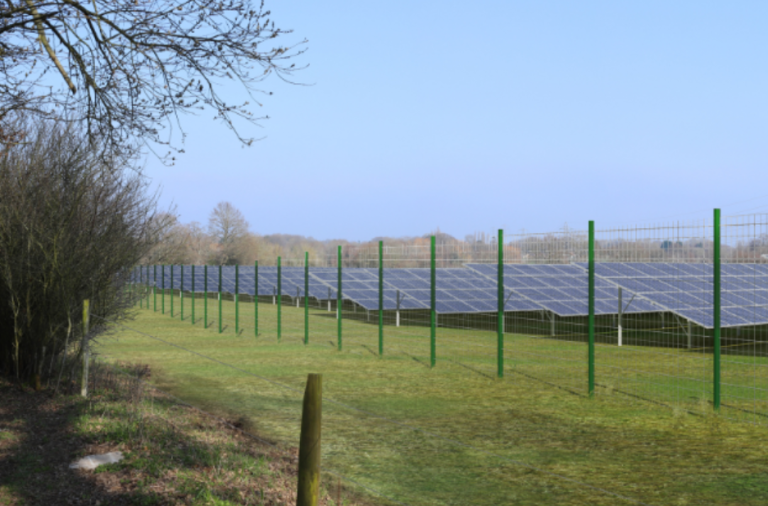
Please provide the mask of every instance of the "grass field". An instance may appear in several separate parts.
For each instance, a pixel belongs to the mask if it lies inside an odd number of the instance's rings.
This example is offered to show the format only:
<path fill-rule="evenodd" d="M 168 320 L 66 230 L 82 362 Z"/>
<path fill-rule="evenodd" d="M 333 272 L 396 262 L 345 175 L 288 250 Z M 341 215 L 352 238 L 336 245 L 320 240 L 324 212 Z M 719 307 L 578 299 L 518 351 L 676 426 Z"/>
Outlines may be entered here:
<path fill-rule="evenodd" d="M 189 300 L 185 300 L 185 321 L 179 321 L 179 298 L 175 299 L 176 319 L 150 310 L 138 310 L 136 319 L 112 337 L 103 339 L 98 350 L 110 359 L 146 363 L 153 368 L 153 382 L 188 401 L 243 421 L 254 431 L 286 446 L 297 446 L 301 396 L 307 372 L 324 374 L 323 466 L 401 502 L 414 505 L 447 504 L 633 504 L 617 495 L 648 504 L 765 504 L 768 499 L 768 427 L 731 421 L 710 411 L 706 373 L 712 359 L 706 354 L 644 347 L 597 346 L 598 388 L 595 399 L 586 398 L 585 344 L 517 335 L 505 336 L 505 379 L 495 379 L 495 333 L 438 328 L 437 367 L 429 369 L 429 328 L 385 326 L 385 355 L 378 357 L 378 328 L 363 321 L 343 320 L 343 351 L 337 351 L 336 320 L 323 310 L 310 309 L 310 344 L 304 346 L 304 309 L 283 306 L 281 340 L 277 341 L 275 305 L 259 304 L 259 338 L 254 337 L 253 304 L 240 304 L 241 333 L 234 332 L 234 303 L 223 301 L 223 333 L 218 334 L 217 303 L 209 300 L 209 328 L 191 324 Z M 763 366 L 761 358 L 744 357 L 727 364 L 725 371 L 735 388 L 748 389 Z M 238 368 L 229 367 L 145 336 L 141 331 Z M 751 403 L 758 402 L 751 389 L 742 395 Z M 196 300 L 196 319 L 202 318 L 202 300 Z M 666 403 L 663 407 L 625 393 Z"/>

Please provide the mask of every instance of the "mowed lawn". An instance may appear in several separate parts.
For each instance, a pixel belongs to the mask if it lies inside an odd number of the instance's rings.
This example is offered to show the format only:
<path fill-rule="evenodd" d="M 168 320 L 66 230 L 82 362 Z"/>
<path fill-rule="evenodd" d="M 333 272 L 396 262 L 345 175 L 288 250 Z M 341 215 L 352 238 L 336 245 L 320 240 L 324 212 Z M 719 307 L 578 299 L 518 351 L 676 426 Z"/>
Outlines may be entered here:
<path fill-rule="evenodd" d="M 707 355 L 641 347 L 598 346 L 598 388 L 594 399 L 587 398 L 584 344 L 506 334 L 504 379 L 496 379 L 496 336 L 491 332 L 438 328 L 436 367 L 429 368 L 429 328 L 384 326 L 384 356 L 378 356 L 378 327 L 372 322 L 343 320 L 342 351 L 338 350 L 336 319 L 322 308 L 309 309 L 309 345 L 304 345 L 304 309 L 283 305 L 279 342 L 275 305 L 259 304 L 259 337 L 254 336 L 254 304 L 240 304 L 239 333 L 235 332 L 234 303 L 223 301 L 222 333 L 218 333 L 218 304 L 212 298 L 208 304 L 209 328 L 203 328 L 202 300 L 196 300 L 196 324 L 192 326 L 190 300 L 185 300 L 184 322 L 179 319 L 179 298 L 174 299 L 175 318 L 170 318 L 170 297 L 165 298 L 166 314 L 137 308 L 136 319 L 100 342 L 98 350 L 107 360 L 138 362 L 151 365 L 153 382 L 189 402 L 243 422 L 251 431 L 287 447 L 297 447 L 303 387 L 308 373 L 323 373 L 323 467 L 401 502 L 414 505 L 448 504 L 465 505 L 535 504 L 568 505 L 659 504 L 761 505 L 768 503 L 768 429 L 764 425 L 734 421 L 712 413 L 708 400 L 710 386 L 702 374 L 712 363 Z M 745 362 L 744 377 L 763 367 L 760 358 Z M 667 407 L 637 398 L 661 399 Z"/>

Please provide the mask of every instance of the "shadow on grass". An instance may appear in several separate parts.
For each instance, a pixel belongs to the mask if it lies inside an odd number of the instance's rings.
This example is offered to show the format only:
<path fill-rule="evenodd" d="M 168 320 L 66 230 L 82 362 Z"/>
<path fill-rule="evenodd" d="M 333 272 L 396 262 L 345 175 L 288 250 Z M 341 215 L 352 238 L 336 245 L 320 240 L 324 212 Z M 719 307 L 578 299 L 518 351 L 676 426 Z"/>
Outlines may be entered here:
<path fill-rule="evenodd" d="M 69 469 L 69 464 L 76 460 L 87 441 L 75 435 L 73 424 L 88 408 L 88 402 L 71 397 L 54 398 L 47 392 L 25 392 L 4 381 L 0 387 L 0 397 L 3 401 L 0 413 L 0 426 L 13 428 L 14 440 L 0 452 L 0 488 L 5 487 L 11 495 L 7 504 L 51 505 L 64 504 L 95 504 L 97 500 L 104 504 L 114 505 L 143 504 L 167 504 L 165 500 L 151 492 L 132 491 L 119 489 L 112 490 L 104 480 L 97 480 L 80 471 Z"/>
<path fill-rule="evenodd" d="M 196 414 L 168 399 L 154 397 L 148 402 L 138 381 L 103 374 L 98 378 L 101 386 L 92 399 L 85 400 L 75 396 L 54 397 L 47 392 L 29 392 L 0 380 L 0 425 L 9 436 L 0 440 L 0 503 L 11 505 L 134 505 L 161 505 L 192 501 L 196 504 L 239 504 L 245 497 L 255 505 L 262 501 L 270 480 L 266 454 L 258 450 L 239 446 L 209 420 L 201 420 Z M 126 458 L 120 463 L 102 466 L 93 471 L 72 470 L 68 465 L 86 455 L 104 453 L 121 450 Z M 233 468 L 238 480 L 248 480 L 250 493 L 237 490 L 223 478 Z"/>

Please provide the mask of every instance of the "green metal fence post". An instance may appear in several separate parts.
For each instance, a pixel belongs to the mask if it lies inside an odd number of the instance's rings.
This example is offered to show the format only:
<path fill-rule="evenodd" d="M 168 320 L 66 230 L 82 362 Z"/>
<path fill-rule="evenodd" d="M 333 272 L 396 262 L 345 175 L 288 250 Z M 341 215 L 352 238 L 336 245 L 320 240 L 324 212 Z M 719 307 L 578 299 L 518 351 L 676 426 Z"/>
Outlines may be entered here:
<path fill-rule="evenodd" d="M 504 293 L 504 269 L 503 230 L 499 228 L 498 235 L 498 265 L 497 272 L 498 276 L 497 283 L 498 287 L 497 296 L 497 374 L 498 378 L 503 378 L 504 370 L 504 312 L 505 306 Z"/>
<path fill-rule="evenodd" d="M 308 319 L 309 315 L 309 261 L 308 252 L 305 252 L 305 266 L 304 293 L 304 340 L 305 346 L 309 341 L 309 323 Z"/>
<path fill-rule="evenodd" d="M 235 300 L 235 324 L 236 335 L 239 335 L 239 265 L 235 265 L 235 294 L 234 296 Z"/>
<path fill-rule="evenodd" d="M 180 318 L 182 322 L 184 319 L 184 265 L 182 264 L 180 268 L 181 269 L 180 292 Z"/>
<path fill-rule="evenodd" d="M 342 246 L 339 244 L 337 255 L 337 268 L 338 272 L 337 287 L 337 345 L 338 351 L 342 351 Z"/>
<path fill-rule="evenodd" d="M 219 265 L 218 268 L 218 331 L 220 334 L 223 332 L 222 301 L 222 265 Z"/>
<path fill-rule="evenodd" d="M 161 268 L 161 277 L 162 275 L 161 283 L 162 289 L 161 310 L 161 314 L 165 314 L 165 264 L 163 264 Z"/>
<path fill-rule="evenodd" d="M 379 329 L 379 356 L 383 356 L 383 347 L 384 343 L 383 328 L 383 241 L 379 240 L 379 263 L 378 296 L 378 307 L 379 319 L 378 323 Z"/>
<path fill-rule="evenodd" d="M 195 301 L 196 297 L 195 284 L 195 266 L 194 263 L 191 267 L 191 298 L 192 296 L 191 303 L 191 315 L 192 325 L 196 324 L 195 323 Z"/>
<path fill-rule="evenodd" d="M 174 316 L 174 267 L 173 263 L 170 267 L 171 286 L 170 289 L 171 293 L 170 304 L 170 315 L 172 319 Z"/>
<path fill-rule="evenodd" d="M 207 329 L 208 327 L 208 271 L 208 267 L 206 264 L 204 267 L 204 328 Z"/>
<path fill-rule="evenodd" d="M 153 267 L 153 312 L 157 312 L 157 284 L 156 280 L 157 276 L 157 265 L 156 263 Z"/>
<path fill-rule="evenodd" d="M 282 330 L 281 325 L 282 321 L 281 308 L 282 307 L 281 302 L 282 295 L 281 286 L 281 257 L 278 257 L 277 262 L 277 337 L 280 342 Z"/>
<path fill-rule="evenodd" d="M 430 265 L 430 366 L 434 368 L 436 361 L 436 264 L 436 256 L 435 235 L 431 236 L 430 251 L 430 256 L 431 260 Z"/>
<path fill-rule="evenodd" d="M 589 221 L 588 243 L 588 393 L 590 397 L 594 397 L 595 385 L 595 293 L 595 251 L 594 221 Z"/>
<path fill-rule="evenodd" d="M 258 316 L 258 294 L 259 296 L 258 287 L 258 261 L 255 261 L 254 268 L 255 268 L 254 283 L 254 309 L 255 315 L 254 319 L 255 329 L 255 337 L 258 337 L 258 325 L 259 321 Z"/>
<path fill-rule="evenodd" d="M 149 309 L 150 307 L 150 292 L 151 294 L 150 285 L 150 268 L 148 264 L 146 267 L 146 308 Z"/>
<path fill-rule="evenodd" d="M 721 323 L 721 288 L 720 284 L 721 280 L 721 267 L 720 248 L 721 244 L 720 225 L 720 209 L 714 209 L 714 217 L 713 272 L 713 334 L 714 342 L 713 371 L 713 403 L 715 411 L 719 411 L 721 402 Z"/>

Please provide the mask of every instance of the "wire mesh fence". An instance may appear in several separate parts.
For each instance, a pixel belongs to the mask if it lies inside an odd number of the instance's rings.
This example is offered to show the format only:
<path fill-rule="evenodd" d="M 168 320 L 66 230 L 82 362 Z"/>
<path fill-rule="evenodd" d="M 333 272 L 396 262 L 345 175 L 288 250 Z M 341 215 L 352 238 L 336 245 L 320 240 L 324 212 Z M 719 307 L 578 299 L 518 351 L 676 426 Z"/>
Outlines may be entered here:
<path fill-rule="evenodd" d="M 717 410 L 727 417 L 761 423 L 768 421 L 768 358 L 768 221 L 765 215 L 727 217 L 721 225 L 718 210 L 712 220 L 607 229 L 565 230 L 549 233 L 500 234 L 487 242 L 461 242 L 432 237 L 408 246 L 388 246 L 384 243 L 346 245 L 328 257 L 262 259 L 253 266 L 141 266 L 135 270 L 133 290 L 138 305 L 217 331 L 293 343 L 318 344 L 343 350 L 350 346 L 376 356 L 400 353 L 431 369 L 445 360 L 490 377 L 522 376 L 584 395 L 611 393 L 698 413 Z"/>

